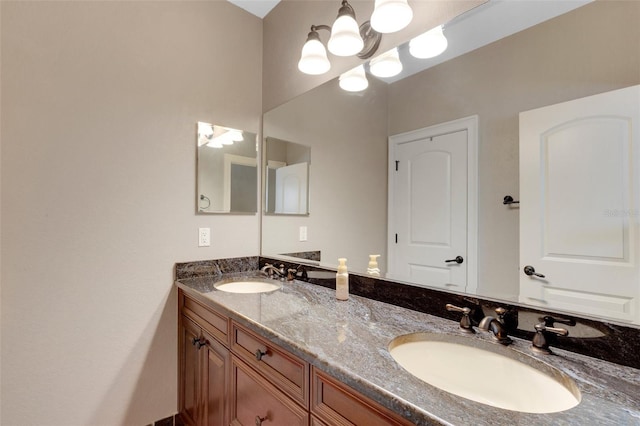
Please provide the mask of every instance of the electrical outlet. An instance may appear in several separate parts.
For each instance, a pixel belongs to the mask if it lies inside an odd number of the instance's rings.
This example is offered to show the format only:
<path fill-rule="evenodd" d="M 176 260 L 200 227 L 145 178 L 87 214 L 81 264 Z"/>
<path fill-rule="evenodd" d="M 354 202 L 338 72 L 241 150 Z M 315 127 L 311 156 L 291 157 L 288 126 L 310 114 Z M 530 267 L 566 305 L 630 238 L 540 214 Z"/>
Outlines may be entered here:
<path fill-rule="evenodd" d="M 299 241 L 307 241 L 307 227 L 305 226 L 300 226 L 299 229 Z"/>
<path fill-rule="evenodd" d="M 198 239 L 198 246 L 201 247 L 209 247 L 210 245 L 210 228 L 199 228 Z"/>

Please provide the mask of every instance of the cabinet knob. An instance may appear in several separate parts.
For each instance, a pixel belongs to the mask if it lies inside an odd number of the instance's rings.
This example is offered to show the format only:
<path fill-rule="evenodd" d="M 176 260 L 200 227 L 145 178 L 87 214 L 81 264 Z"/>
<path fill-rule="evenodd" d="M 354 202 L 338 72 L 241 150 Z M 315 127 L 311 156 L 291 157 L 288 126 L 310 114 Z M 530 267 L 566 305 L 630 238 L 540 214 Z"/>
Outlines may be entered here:
<path fill-rule="evenodd" d="M 255 357 L 257 361 L 261 361 L 262 359 L 267 353 L 266 351 L 262 351 L 259 349 L 258 348 L 255 352 Z"/>
<path fill-rule="evenodd" d="M 264 417 L 256 416 L 255 419 L 255 425 L 257 426 L 261 426 L 263 421 L 267 420 L 268 418 L 269 417 Z"/>

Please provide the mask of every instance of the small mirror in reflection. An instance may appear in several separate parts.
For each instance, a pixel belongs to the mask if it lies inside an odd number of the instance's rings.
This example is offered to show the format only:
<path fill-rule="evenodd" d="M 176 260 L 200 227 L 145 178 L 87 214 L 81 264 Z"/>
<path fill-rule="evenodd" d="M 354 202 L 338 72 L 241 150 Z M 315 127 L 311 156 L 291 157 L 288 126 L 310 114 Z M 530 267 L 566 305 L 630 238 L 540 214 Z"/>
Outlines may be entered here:
<path fill-rule="evenodd" d="M 265 212 L 271 214 L 309 215 L 309 181 L 310 147 L 299 144 L 270 137 L 265 139 L 265 161 L 264 165 L 265 175 Z"/>
<path fill-rule="evenodd" d="M 258 186 L 257 181 L 257 155 L 256 134 L 240 130 L 198 121 L 197 140 L 197 212 L 202 213 L 257 213 Z"/>

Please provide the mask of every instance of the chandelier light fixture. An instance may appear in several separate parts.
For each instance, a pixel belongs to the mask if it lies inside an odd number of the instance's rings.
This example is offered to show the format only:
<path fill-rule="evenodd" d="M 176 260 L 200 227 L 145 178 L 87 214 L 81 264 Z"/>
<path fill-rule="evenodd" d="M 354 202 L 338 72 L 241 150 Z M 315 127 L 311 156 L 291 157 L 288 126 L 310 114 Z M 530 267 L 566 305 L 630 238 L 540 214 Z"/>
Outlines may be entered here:
<path fill-rule="evenodd" d="M 332 68 L 327 51 L 336 56 L 356 56 L 361 59 L 371 58 L 378 48 L 383 34 L 397 32 L 408 26 L 413 17 L 413 12 L 407 0 L 375 0 L 374 10 L 370 20 L 358 26 L 354 9 L 346 0 L 342 0 L 336 19 L 332 26 L 324 25 L 312 25 L 302 49 L 298 67 L 301 72 L 312 75 L 322 75 Z M 448 41 L 444 35 L 442 26 L 438 26 L 412 39 L 409 44 L 409 54 L 418 59 L 432 58 L 439 55 L 447 49 Z M 382 78 L 389 78 L 397 75 L 404 70 L 397 47 L 372 58 L 367 69 L 372 75 Z M 368 85 L 364 66 L 360 65 L 339 76 L 339 86 L 346 91 L 357 92 L 366 89 Z M 327 30 L 330 34 L 326 47 L 320 37 L 319 30 Z"/>
<path fill-rule="evenodd" d="M 381 34 L 372 29 L 369 20 L 358 26 L 353 8 L 347 0 L 343 0 L 336 19 L 333 26 L 323 25 L 312 25 L 306 41 L 303 47 L 300 59 L 298 63 L 298 69 L 305 74 L 319 75 L 328 71 L 331 67 L 325 47 L 320 38 L 318 30 L 327 30 L 331 34 L 327 44 L 330 53 L 336 56 L 357 56 L 362 59 L 367 59 L 373 55 L 380 44 Z"/>

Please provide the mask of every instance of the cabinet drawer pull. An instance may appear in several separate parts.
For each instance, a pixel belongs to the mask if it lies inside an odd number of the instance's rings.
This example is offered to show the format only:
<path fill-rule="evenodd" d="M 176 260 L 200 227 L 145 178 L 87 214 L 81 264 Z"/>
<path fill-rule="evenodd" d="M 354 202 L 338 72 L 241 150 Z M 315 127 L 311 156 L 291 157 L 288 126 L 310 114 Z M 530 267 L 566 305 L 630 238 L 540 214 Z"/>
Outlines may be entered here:
<path fill-rule="evenodd" d="M 268 420 L 268 417 L 264 417 L 256 416 L 255 419 L 255 425 L 257 426 L 261 426 L 263 421 Z"/>
<path fill-rule="evenodd" d="M 191 341 L 194 346 L 197 346 L 197 349 L 200 349 L 207 344 L 207 340 L 202 337 L 198 338 L 193 337 Z"/>
<path fill-rule="evenodd" d="M 261 361 L 263 357 L 263 356 L 267 355 L 267 353 L 266 351 L 262 351 L 259 349 L 258 348 L 255 352 L 255 357 L 257 361 Z"/>

